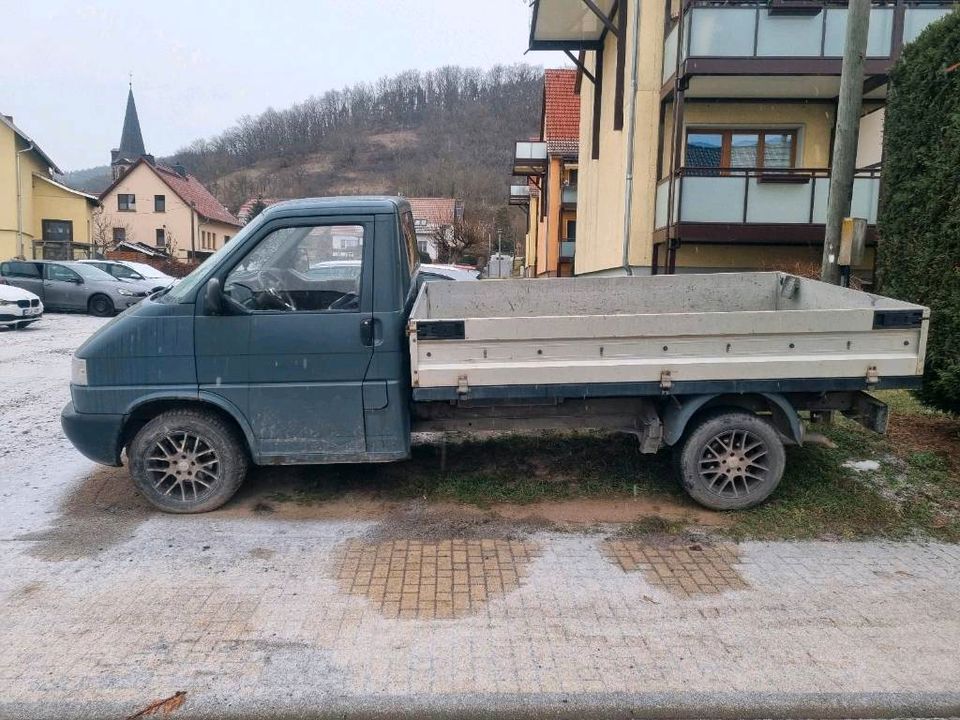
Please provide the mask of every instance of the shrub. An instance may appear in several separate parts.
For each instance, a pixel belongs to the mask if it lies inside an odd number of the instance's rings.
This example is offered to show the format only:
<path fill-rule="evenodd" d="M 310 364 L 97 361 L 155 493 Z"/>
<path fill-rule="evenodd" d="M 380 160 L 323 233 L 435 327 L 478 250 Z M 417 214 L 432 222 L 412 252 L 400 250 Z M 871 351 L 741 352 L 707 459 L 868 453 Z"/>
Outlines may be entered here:
<path fill-rule="evenodd" d="M 917 40 L 905 47 L 902 57 L 893 68 L 884 129 L 884 161 L 879 223 L 880 244 L 878 262 L 879 286 L 884 294 L 930 306 L 932 315 L 922 396 L 923 401 L 951 412 L 960 412 L 960 11 L 956 11 L 929 26 Z"/>

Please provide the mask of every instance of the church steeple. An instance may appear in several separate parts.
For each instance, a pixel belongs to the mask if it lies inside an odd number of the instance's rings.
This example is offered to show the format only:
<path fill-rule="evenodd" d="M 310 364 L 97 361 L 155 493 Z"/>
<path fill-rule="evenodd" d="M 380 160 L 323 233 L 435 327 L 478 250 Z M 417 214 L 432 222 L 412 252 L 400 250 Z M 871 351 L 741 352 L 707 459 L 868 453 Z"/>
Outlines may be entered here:
<path fill-rule="evenodd" d="M 115 180 L 127 169 L 142 157 L 152 158 L 146 154 L 132 88 L 132 80 L 129 89 L 124 120 L 119 148 L 113 150 L 111 154 L 111 163 Z"/>

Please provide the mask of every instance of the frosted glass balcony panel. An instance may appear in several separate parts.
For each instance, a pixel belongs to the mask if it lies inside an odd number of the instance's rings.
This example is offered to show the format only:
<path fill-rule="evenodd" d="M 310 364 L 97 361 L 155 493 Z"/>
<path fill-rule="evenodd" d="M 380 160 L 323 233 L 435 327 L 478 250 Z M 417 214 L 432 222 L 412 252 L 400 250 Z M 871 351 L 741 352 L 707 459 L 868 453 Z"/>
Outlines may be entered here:
<path fill-rule="evenodd" d="M 685 177 L 682 181 L 681 222 L 743 222 L 743 206 L 746 177 L 729 177 Z"/>
<path fill-rule="evenodd" d="M 914 41 L 919 34 L 931 23 L 947 15 L 951 10 L 948 8 L 914 8 L 908 7 L 905 13 L 903 42 L 908 43 Z"/>
<path fill-rule="evenodd" d="M 757 50 L 757 56 L 815 57 L 820 55 L 823 23 L 823 12 L 813 16 L 789 16 L 771 15 L 767 12 L 761 11 L 759 15 Z"/>
<path fill-rule="evenodd" d="M 688 12 L 687 19 L 689 26 L 689 56 L 694 57 L 698 56 L 709 57 L 713 56 L 746 57 L 754 55 L 754 27 L 757 10 L 750 8 L 693 8 Z"/>
<path fill-rule="evenodd" d="M 758 182 L 757 178 L 750 178 L 747 205 L 747 223 L 809 223 L 810 201 L 812 190 L 812 184 L 772 183 Z"/>

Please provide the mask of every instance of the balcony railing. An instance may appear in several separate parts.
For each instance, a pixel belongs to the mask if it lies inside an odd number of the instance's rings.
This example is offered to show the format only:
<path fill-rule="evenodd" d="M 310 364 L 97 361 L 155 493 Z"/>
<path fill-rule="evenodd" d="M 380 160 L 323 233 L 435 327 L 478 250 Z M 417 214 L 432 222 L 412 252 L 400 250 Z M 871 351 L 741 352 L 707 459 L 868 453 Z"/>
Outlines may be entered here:
<path fill-rule="evenodd" d="M 814 7 L 812 13 L 796 14 L 778 14 L 764 1 L 755 3 L 738 3 L 725 6 L 690 6 L 685 10 L 682 42 L 680 48 L 680 62 L 690 59 L 702 58 L 714 60 L 722 58 L 780 58 L 800 61 L 812 58 L 842 58 L 845 37 L 847 12 L 846 7 Z M 894 46 L 895 8 L 888 5 L 873 7 L 870 14 L 867 59 L 890 59 Z M 912 42 L 927 25 L 951 12 L 952 3 L 943 2 L 904 8 L 902 43 Z M 665 39 L 662 79 L 665 83 L 675 72 L 679 26 L 675 25 Z"/>
<path fill-rule="evenodd" d="M 750 169 L 717 170 L 700 168 L 683 168 L 677 175 L 674 190 L 674 209 L 672 223 L 698 223 L 761 225 L 823 225 L 825 221 L 830 182 L 829 169 L 796 169 L 792 170 Z M 876 224 L 879 190 L 880 170 L 858 170 L 854 179 L 851 216 L 867 218 L 868 224 Z M 664 179 L 657 187 L 655 203 L 655 225 L 658 230 L 668 225 L 669 179 Z"/>
<path fill-rule="evenodd" d="M 575 255 L 575 249 L 576 245 L 575 240 L 564 239 L 560 241 L 560 252 L 559 254 L 560 260 L 572 260 Z"/>
<path fill-rule="evenodd" d="M 528 205 L 530 200 L 530 186 L 525 184 L 523 185 L 510 185 L 509 202 L 510 205 Z"/>
<path fill-rule="evenodd" d="M 577 185 L 568 185 L 563 187 L 561 193 L 561 201 L 562 205 L 568 208 L 575 207 L 577 204 Z"/>
<path fill-rule="evenodd" d="M 545 141 L 516 141 L 512 174 L 517 176 L 542 175 L 547 169 L 547 146 Z"/>

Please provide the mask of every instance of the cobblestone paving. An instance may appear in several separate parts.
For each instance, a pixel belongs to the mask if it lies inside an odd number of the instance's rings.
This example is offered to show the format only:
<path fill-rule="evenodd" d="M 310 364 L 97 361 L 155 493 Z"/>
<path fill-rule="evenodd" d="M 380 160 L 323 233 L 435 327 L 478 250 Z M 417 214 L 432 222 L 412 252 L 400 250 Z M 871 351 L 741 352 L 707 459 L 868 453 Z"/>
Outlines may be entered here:
<path fill-rule="evenodd" d="M 473 613 L 491 598 L 503 595 L 517 589 L 537 548 L 536 544 L 517 540 L 483 539 L 455 539 L 436 542 L 411 540 L 371 543 L 361 540 L 349 540 L 338 553 L 340 557 L 336 573 L 341 589 L 350 594 L 364 597 L 387 618 L 449 619 Z"/>
<path fill-rule="evenodd" d="M 636 540 L 611 540 L 603 544 L 604 554 L 626 572 L 640 571 L 651 585 L 663 587 L 676 596 L 689 597 L 701 594 L 714 594 L 744 589 L 748 587 L 736 568 L 741 558 L 736 545 L 723 543 L 717 544 L 696 543 L 674 544 L 653 543 Z"/>

